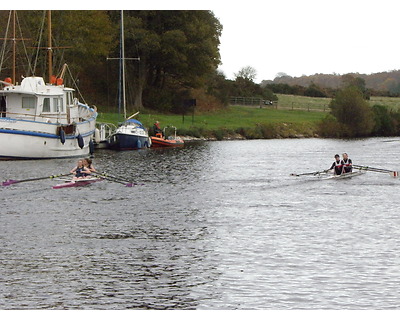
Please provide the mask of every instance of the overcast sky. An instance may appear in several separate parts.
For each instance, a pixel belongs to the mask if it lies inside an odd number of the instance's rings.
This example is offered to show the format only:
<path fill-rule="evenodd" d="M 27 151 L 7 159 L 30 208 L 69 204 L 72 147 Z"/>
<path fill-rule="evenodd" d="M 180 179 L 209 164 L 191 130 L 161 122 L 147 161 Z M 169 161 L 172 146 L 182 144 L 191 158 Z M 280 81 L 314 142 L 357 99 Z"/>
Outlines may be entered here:
<path fill-rule="evenodd" d="M 370 73 L 400 69 L 400 2 L 391 0 L 362 1 L 354 0 L 344 0 L 327 1 L 307 0 L 297 1 L 293 0 L 265 1 L 242 0 L 226 6 L 215 6 L 210 2 L 210 7 L 223 25 L 220 50 L 222 62 L 220 68 L 228 78 L 232 78 L 237 71 L 248 65 L 256 69 L 258 75 L 256 81 L 273 79 L 280 71 L 292 76 L 310 75 L 317 73 L 337 73 L 342 74 L 351 72 Z"/>
<path fill-rule="evenodd" d="M 187 9 L 204 9 L 212 10 L 223 26 L 220 49 L 222 64 L 219 69 L 229 78 L 234 78 L 234 74 L 244 67 L 251 66 L 257 71 L 256 82 L 273 79 L 280 71 L 292 76 L 310 75 L 317 73 L 336 73 L 343 74 L 351 72 L 370 73 L 400 69 L 400 1 L 390 0 L 272 0 L 171 0 L 167 1 L 155 0 L 140 1 L 128 0 L 117 0 L 102 2 L 71 0 L 67 2 L 47 1 L 35 2 L 35 7 L 31 7 L 33 2 L 22 0 L 32 9 L 62 9 Z M 5 2 L 5 9 L 15 9 L 16 2 Z M 19 3 L 19 9 L 27 8 Z"/>

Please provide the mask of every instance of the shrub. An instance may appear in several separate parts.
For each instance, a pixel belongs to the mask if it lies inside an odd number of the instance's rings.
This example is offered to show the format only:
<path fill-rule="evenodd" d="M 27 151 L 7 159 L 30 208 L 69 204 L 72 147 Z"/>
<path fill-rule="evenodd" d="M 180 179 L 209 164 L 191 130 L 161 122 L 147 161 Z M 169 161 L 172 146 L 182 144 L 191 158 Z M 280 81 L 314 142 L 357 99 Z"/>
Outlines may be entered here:
<path fill-rule="evenodd" d="M 341 131 L 343 135 L 341 136 L 354 137 L 361 137 L 370 135 L 375 125 L 373 113 L 367 102 L 364 98 L 363 93 L 357 88 L 353 86 L 349 86 L 337 92 L 336 97 L 331 101 L 330 105 L 332 114 L 342 126 Z"/>

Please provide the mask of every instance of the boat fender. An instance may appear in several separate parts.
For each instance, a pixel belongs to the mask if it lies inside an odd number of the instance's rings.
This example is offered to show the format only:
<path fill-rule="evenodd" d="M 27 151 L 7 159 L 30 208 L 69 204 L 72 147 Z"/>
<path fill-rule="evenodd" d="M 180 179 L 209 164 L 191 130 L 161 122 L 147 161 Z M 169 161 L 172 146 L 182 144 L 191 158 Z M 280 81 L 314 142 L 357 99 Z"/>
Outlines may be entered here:
<path fill-rule="evenodd" d="M 100 131 L 98 128 L 96 128 L 94 134 L 94 139 L 96 143 L 100 143 L 101 142 Z"/>
<path fill-rule="evenodd" d="M 59 134 L 61 143 L 64 145 L 65 141 L 66 141 L 65 132 L 62 127 L 61 129 L 60 127 Z"/>
<path fill-rule="evenodd" d="M 137 148 L 140 149 L 141 149 L 141 142 L 139 139 L 137 142 Z"/>
<path fill-rule="evenodd" d="M 89 149 L 90 155 L 93 155 L 94 153 L 95 148 L 94 147 L 94 143 L 92 138 L 89 142 Z"/>
<path fill-rule="evenodd" d="M 78 144 L 78 146 L 82 149 L 84 146 L 84 141 L 82 136 L 80 135 L 82 134 L 78 134 L 77 138 Z"/>

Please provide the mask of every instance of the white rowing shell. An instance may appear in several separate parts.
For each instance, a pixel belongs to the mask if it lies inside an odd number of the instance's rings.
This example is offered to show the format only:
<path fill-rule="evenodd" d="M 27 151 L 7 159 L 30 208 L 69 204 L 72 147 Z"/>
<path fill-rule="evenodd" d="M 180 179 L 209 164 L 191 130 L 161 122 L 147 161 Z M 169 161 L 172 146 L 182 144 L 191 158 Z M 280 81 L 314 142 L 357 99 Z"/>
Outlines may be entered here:
<path fill-rule="evenodd" d="M 324 180 L 331 179 L 343 179 L 352 178 L 352 177 L 364 174 L 366 173 L 362 171 L 355 171 L 355 172 L 340 174 L 342 175 L 333 175 L 326 177 L 320 178 Z"/>

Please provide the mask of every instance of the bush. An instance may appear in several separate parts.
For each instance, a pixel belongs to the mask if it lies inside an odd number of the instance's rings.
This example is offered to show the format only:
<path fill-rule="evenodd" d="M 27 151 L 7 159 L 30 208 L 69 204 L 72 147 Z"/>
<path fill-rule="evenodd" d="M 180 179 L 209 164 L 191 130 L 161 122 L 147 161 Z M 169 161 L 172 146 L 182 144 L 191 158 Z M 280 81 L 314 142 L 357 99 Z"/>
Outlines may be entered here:
<path fill-rule="evenodd" d="M 318 124 L 318 134 L 323 137 L 330 138 L 336 138 L 343 137 L 343 127 L 333 115 L 329 114 Z"/>
<path fill-rule="evenodd" d="M 381 136 L 391 136 L 396 134 L 396 129 L 395 125 L 396 121 L 392 115 L 389 111 L 387 106 L 378 105 L 374 105 L 372 108 L 374 115 L 375 125 L 372 132 L 374 135 Z"/>
<path fill-rule="evenodd" d="M 337 92 L 336 97 L 331 101 L 330 105 L 332 114 L 341 125 L 342 136 L 353 137 L 361 137 L 370 135 L 375 125 L 372 109 L 364 98 L 363 93 L 357 88 L 353 86 L 349 86 Z"/>

